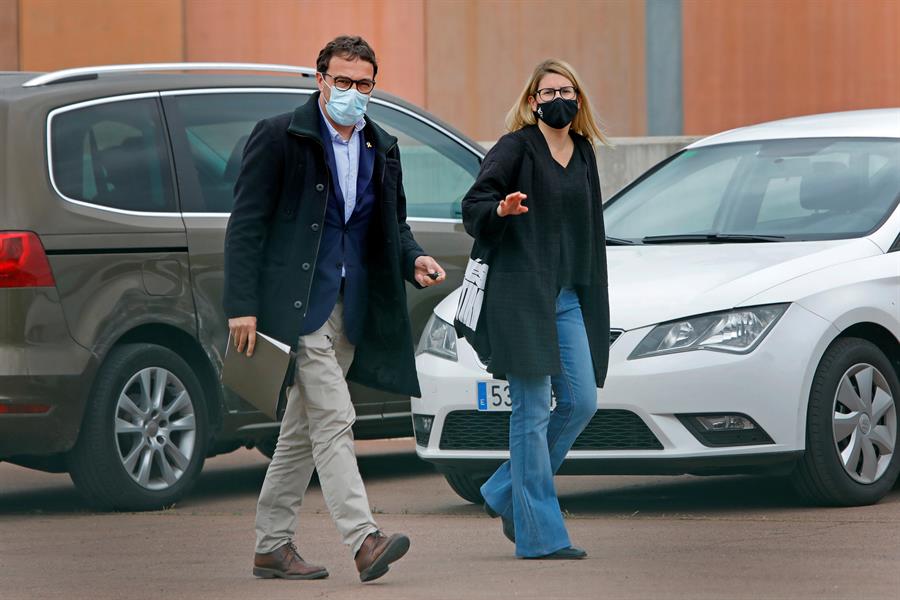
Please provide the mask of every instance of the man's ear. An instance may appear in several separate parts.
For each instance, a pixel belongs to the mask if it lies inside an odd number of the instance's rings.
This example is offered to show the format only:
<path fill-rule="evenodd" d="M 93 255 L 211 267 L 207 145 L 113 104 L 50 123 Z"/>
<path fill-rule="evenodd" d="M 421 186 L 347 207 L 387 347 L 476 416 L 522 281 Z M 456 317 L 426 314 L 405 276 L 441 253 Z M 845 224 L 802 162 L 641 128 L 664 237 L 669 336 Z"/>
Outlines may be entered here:
<path fill-rule="evenodd" d="M 325 83 L 323 74 L 317 71 L 316 75 L 316 79 L 317 87 L 324 97 L 325 95 L 327 86 Z"/>

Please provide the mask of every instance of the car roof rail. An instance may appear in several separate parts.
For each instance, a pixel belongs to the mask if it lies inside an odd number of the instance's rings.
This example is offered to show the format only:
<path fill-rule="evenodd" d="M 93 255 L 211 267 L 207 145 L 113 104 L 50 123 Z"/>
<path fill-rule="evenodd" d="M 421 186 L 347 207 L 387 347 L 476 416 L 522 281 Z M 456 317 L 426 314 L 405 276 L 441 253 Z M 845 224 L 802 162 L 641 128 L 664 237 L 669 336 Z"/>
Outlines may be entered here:
<path fill-rule="evenodd" d="M 156 63 L 105 65 L 65 69 L 39 75 L 23 83 L 21 87 L 32 87 L 60 83 L 96 79 L 102 74 L 145 72 L 152 71 L 195 71 L 199 70 L 210 71 L 250 71 L 279 72 L 297 74 L 308 77 L 314 76 L 316 72 L 314 68 L 279 64 L 247 63 L 215 62 L 183 62 L 179 63 Z"/>

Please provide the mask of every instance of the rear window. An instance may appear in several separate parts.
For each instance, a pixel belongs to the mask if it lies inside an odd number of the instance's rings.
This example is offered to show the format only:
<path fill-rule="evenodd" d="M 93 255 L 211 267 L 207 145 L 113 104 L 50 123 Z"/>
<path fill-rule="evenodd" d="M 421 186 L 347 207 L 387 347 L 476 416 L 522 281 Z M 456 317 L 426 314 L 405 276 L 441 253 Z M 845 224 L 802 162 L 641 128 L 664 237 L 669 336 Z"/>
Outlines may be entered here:
<path fill-rule="evenodd" d="M 64 111 L 53 116 L 50 123 L 51 144 L 50 165 L 54 183 L 59 193 L 70 199 L 121 210 L 153 212 L 170 212 L 176 210 L 167 145 L 157 100 L 150 98 L 116 101 Z"/>

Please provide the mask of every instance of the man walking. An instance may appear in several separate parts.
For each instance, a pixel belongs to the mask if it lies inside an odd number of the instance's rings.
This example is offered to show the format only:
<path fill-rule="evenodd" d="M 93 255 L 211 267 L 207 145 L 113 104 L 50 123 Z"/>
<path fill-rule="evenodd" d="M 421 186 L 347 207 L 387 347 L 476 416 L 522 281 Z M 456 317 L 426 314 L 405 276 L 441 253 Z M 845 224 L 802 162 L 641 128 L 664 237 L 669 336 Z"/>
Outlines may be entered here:
<path fill-rule="evenodd" d="M 404 534 L 384 535 L 374 522 L 356 460 L 352 432 L 355 414 L 345 379 L 396 393 L 419 395 L 409 317 L 406 311 L 404 278 L 421 288 L 444 281 L 443 269 L 417 245 L 407 224 L 397 140 L 364 116 L 378 68 L 373 49 L 360 37 L 341 36 L 328 43 L 318 55 L 316 76 L 319 91 L 293 112 L 259 121 L 247 141 L 226 236 L 224 305 L 237 351 L 253 354 L 256 330 L 297 347 L 297 359 L 276 449 L 266 475 L 257 507 L 254 575 L 265 578 L 314 579 L 328 577 L 327 569 L 304 562 L 293 542 L 300 505 L 314 469 L 318 471 L 323 496 L 344 543 L 351 547 L 362 582 L 377 579 L 408 551 L 410 541 Z"/>

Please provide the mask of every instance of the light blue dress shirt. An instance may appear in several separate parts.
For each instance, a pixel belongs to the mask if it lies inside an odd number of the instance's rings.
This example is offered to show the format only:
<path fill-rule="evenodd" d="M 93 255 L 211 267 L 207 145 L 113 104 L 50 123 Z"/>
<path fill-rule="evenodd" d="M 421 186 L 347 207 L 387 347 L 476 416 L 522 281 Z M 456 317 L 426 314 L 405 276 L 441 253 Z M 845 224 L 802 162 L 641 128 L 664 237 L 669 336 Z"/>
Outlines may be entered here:
<path fill-rule="evenodd" d="M 361 132 L 365 125 L 365 121 L 362 117 L 354 126 L 354 130 L 349 140 L 344 140 L 325 115 L 320 103 L 319 107 L 328 129 L 331 139 L 337 172 L 337 176 L 345 202 L 344 211 L 345 224 L 349 220 L 355 208 L 357 199 L 357 183 L 359 163 Z"/>

